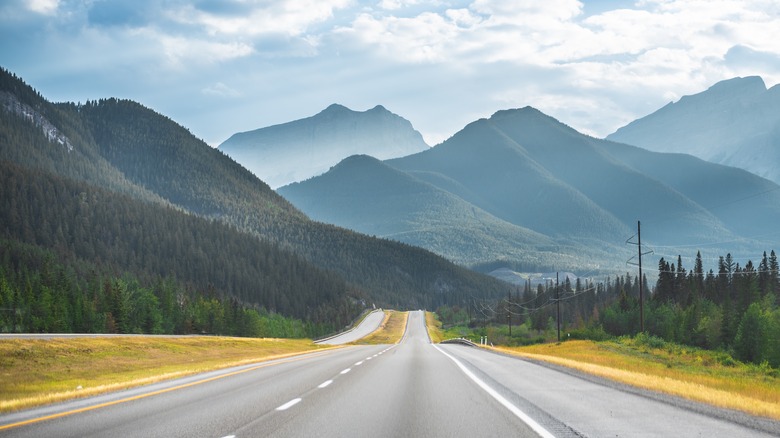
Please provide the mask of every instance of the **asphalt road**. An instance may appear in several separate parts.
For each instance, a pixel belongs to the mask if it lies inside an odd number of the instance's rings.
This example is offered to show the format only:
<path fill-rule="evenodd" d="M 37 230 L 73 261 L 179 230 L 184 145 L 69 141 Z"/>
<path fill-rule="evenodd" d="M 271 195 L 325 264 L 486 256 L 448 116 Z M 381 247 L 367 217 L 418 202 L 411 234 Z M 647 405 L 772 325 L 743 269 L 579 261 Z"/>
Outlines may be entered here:
<path fill-rule="evenodd" d="M 356 341 L 367 336 L 376 330 L 381 324 L 386 314 L 381 310 L 375 310 L 367 315 L 361 322 L 360 324 L 351 330 L 329 338 L 318 341 L 319 344 L 340 345 Z"/>
<path fill-rule="evenodd" d="M 566 372 L 464 346 L 429 344 L 422 312 L 412 312 L 409 319 L 406 336 L 399 345 L 355 346 L 248 366 L 91 399 L 0 417 L 0 425 L 35 419 L 43 415 L 67 415 L 0 431 L 0 436 L 39 437 L 126 437 L 130 436 L 189 437 L 383 437 L 580 436 L 601 437 L 624 436 L 726 436 L 733 437 L 774 436 L 718 417 L 730 414 L 719 410 L 703 411 L 666 399 L 638 393 Z M 779 422 L 759 422 L 758 426 L 780 434 Z M 79 408 L 88 410 L 75 413 L 67 413 Z M 105 405 L 93 409 L 95 402 Z M 736 419 L 749 424 L 751 419 Z M 150 390 L 159 393 L 146 396 Z M 142 398 L 124 401 L 133 396 Z"/>

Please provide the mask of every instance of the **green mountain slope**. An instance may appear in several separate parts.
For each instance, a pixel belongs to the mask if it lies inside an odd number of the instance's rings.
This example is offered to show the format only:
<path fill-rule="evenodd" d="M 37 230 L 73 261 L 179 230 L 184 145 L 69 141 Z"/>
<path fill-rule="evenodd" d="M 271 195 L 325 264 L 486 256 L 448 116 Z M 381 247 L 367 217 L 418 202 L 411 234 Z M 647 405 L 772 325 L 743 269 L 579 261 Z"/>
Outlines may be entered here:
<path fill-rule="evenodd" d="M 505 254 L 508 259 L 530 261 L 525 258 L 532 255 L 536 263 L 539 253 L 531 253 L 531 248 L 554 247 L 554 242 L 548 237 L 498 219 L 456 196 L 410 175 L 390 167 L 377 159 L 366 156 L 354 156 L 344 160 L 325 174 L 300 183 L 296 183 L 280 188 L 278 192 L 315 220 L 337 224 L 363 233 L 385 237 L 428 249 L 458 263 L 470 264 L 495 260 L 496 254 Z"/>
<path fill-rule="evenodd" d="M 257 306 L 335 329 L 349 322 L 353 315 L 347 294 L 348 287 L 342 278 L 315 267 L 299 256 L 217 222 L 99 188 L 92 185 L 21 167 L 6 161 L 0 161 L 0 222 L 4 223 L 0 237 L 56 250 L 60 260 L 81 260 L 100 264 L 110 271 L 131 273 L 150 284 L 169 275 L 203 292 L 210 290 L 217 296 L 230 296 L 245 304 Z M 34 272 L 33 265 L 26 269 Z"/>
<path fill-rule="evenodd" d="M 0 132 L 0 155 L 3 159 L 19 163 L 30 168 L 41 169 L 74 179 L 83 180 L 95 185 L 116 191 L 130 194 L 135 197 L 154 202 L 167 203 L 155 193 L 131 181 L 103 157 L 90 131 L 79 114 L 76 106 L 72 104 L 53 104 L 47 101 L 19 78 L 7 71 L 0 68 Z"/>
<path fill-rule="evenodd" d="M 519 110 L 501 111 L 490 118 L 502 132 L 524 147 L 530 156 L 558 179 L 569 184 L 628 227 L 634 228 L 637 220 L 656 218 L 660 216 L 674 217 L 673 225 L 656 229 L 655 242 L 667 244 L 687 244 L 697 242 L 705 242 L 716 236 L 720 238 L 733 238 L 732 233 L 719 220 L 703 207 L 671 186 L 663 179 L 659 179 L 627 165 L 608 153 L 604 146 L 604 141 L 586 136 L 533 108 L 524 108 Z M 680 170 L 684 172 L 692 172 L 696 169 Z"/>
<path fill-rule="evenodd" d="M 657 153 L 621 143 L 603 142 L 602 146 L 609 154 L 641 172 L 666 184 L 706 209 L 735 235 L 774 243 L 780 241 L 780 236 L 775 231 L 780 215 L 780 186 L 768 180 L 741 169 L 708 162 L 692 156 L 683 154 Z M 648 219 L 663 219 L 671 216 L 667 210 L 654 212 Z M 720 241 L 728 240 L 728 235 L 719 235 L 715 237 Z"/>
<path fill-rule="evenodd" d="M 593 239 L 602 240 L 616 232 L 627 231 L 626 227 L 608 212 L 602 209 L 572 186 L 559 179 L 531 157 L 523 146 L 508 136 L 491 119 L 474 122 L 443 143 L 428 151 L 402 158 L 388 161 L 390 165 L 406 172 L 416 172 L 433 184 L 442 181 L 456 181 L 461 191 L 453 192 L 465 200 L 506 221 L 555 238 L 561 237 L 588 240 Z M 429 176 L 439 174 L 434 179 Z"/>

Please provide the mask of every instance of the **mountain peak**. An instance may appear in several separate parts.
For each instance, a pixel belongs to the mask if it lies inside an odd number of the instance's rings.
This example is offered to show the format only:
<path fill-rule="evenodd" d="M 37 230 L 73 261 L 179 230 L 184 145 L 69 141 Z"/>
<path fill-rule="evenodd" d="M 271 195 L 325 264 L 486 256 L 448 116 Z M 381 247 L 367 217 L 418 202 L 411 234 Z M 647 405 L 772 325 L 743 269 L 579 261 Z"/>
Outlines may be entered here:
<path fill-rule="evenodd" d="M 382 105 L 377 105 L 370 109 L 365 111 L 359 111 L 353 110 L 343 105 L 337 103 L 333 103 L 319 113 L 318 115 L 329 115 L 333 116 L 348 115 L 357 116 L 355 117 L 364 116 L 396 116 L 395 114 L 388 110 Z"/>
<path fill-rule="evenodd" d="M 358 154 L 366 154 L 379 159 L 389 159 L 408 155 L 428 149 L 420 133 L 414 129 L 410 122 L 379 105 L 367 111 L 355 111 L 335 102 L 316 115 L 303 119 L 233 135 L 219 146 L 221 150 L 242 164 L 273 187 L 279 187 L 295 181 L 301 181 L 323 173 L 346 157 Z"/>
<path fill-rule="evenodd" d="M 717 83 L 705 91 L 681 98 L 678 102 L 669 104 L 649 115 L 634 121 L 606 137 L 610 140 L 631 144 L 655 151 L 685 153 L 717 163 L 741 168 L 780 183 L 780 171 L 777 164 L 780 159 L 780 153 L 776 146 L 780 137 L 777 128 L 780 124 L 780 94 L 774 88 L 767 90 L 763 79 L 757 76 L 731 78 Z"/>
<path fill-rule="evenodd" d="M 766 85 L 762 78 L 758 76 L 750 76 L 746 77 L 737 77 L 721 81 L 711 86 L 706 92 L 733 92 L 754 94 L 761 93 L 766 91 Z"/>
<path fill-rule="evenodd" d="M 494 113 L 490 118 L 511 115 L 524 115 L 543 114 L 542 112 L 535 108 L 531 106 L 524 106 L 526 107 L 519 108 L 500 110 Z"/>
<path fill-rule="evenodd" d="M 351 113 L 356 112 L 347 107 L 343 105 L 337 103 L 333 103 L 327 107 L 327 108 L 320 112 L 320 114 L 330 114 Z"/>
<path fill-rule="evenodd" d="M 525 106 L 525 107 L 513 109 L 499 110 L 492 115 L 489 120 L 494 121 L 498 121 L 513 118 L 518 118 L 536 120 L 555 120 L 554 118 L 531 106 Z"/>

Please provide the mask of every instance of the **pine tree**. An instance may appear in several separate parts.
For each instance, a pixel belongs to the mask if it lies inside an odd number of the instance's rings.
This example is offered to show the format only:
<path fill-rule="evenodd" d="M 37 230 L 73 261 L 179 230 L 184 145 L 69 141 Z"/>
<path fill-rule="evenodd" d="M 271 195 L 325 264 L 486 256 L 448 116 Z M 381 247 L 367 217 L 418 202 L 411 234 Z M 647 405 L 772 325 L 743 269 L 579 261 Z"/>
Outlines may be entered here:
<path fill-rule="evenodd" d="M 749 307 L 740 321 L 734 342 L 734 350 L 738 359 L 745 362 L 760 363 L 764 355 L 766 339 L 764 335 L 760 305 L 757 303 L 753 303 Z"/>
<path fill-rule="evenodd" d="M 775 303 L 780 306 L 780 266 L 776 255 L 773 249 L 770 254 L 769 263 L 768 293 L 772 294 L 775 298 Z"/>

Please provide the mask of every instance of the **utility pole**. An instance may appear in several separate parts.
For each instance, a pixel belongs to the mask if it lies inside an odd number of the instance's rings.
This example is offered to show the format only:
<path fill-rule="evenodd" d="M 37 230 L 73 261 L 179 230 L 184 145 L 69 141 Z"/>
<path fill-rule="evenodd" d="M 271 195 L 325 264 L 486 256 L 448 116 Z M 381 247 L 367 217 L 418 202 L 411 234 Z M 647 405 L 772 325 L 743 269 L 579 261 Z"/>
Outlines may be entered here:
<path fill-rule="evenodd" d="M 510 288 L 508 292 L 507 313 L 507 317 L 509 332 L 509 337 L 511 338 L 512 333 L 511 328 L 511 312 L 510 314 L 511 308 L 511 290 Z"/>
<path fill-rule="evenodd" d="M 644 333 L 644 309 L 643 286 L 642 261 L 641 231 L 641 223 L 638 219 L 637 224 L 638 252 L 639 282 L 639 290 L 640 312 L 640 332 Z"/>
<path fill-rule="evenodd" d="M 633 236 L 626 241 L 626 244 L 637 245 L 638 249 L 638 263 L 631 263 L 635 256 L 633 256 L 625 263 L 639 267 L 639 276 L 638 280 L 639 284 L 639 293 L 640 315 L 640 332 L 645 332 L 644 317 L 644 292 L 643 287 L 644 281 L 642 269 L 642 255 L 653 254 L 652 250 L 645 252 L 642 251 L 641 234 L 641 223 L 638 219 L 637 224 L 637 242 L 632 242 Z"/>
<path fill-rule="evenodd" d="M 559 274 L 560 273 L 556 272 L 556 293 L 557 315 L 557 339 L 560 344 L 561 339 L 560 332 L 560 310 L 559 287 Z"/>

